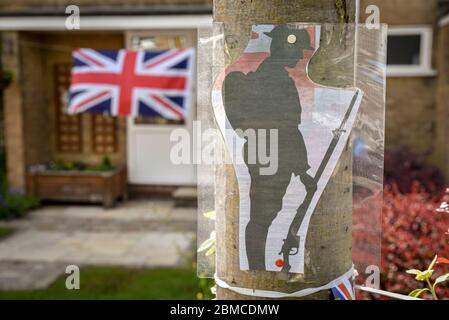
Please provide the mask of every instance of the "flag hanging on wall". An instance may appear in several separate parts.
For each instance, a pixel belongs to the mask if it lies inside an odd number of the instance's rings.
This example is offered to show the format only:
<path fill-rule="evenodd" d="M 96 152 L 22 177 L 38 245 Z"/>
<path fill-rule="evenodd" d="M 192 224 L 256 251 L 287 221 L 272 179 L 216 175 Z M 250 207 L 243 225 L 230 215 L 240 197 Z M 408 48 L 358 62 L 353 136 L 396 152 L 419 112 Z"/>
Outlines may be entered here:
<path fill-rule="evenodd" d="M 82 48 L 72 52 L 73 62 L 68 113 L 72 114 L 90 112 L 108 113 L 115 116 L 119 115 L 130 116 L 156 116 L 168 119 L 179 120 L 185 119 L 189 106 L 191 94 L 191 84 L 193 76 L 194 49 L 176 49 L 161 51 L 99 50 Z"/>

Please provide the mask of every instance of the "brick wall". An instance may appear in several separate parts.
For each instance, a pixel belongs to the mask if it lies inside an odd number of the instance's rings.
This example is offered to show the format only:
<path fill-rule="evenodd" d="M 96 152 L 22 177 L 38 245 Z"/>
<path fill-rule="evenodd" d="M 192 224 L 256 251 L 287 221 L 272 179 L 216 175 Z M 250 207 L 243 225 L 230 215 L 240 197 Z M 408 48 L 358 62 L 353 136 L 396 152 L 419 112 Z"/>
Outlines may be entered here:
<path fill-rule="evenodd" d="M 46 49 L 42 46 L 42 38 L 39 34 L 25 33 L 20 33 L 20 57 L 21 73 L 22 105 L 24 126 L 25 160 L 25 165 L 45 162 L 51 160 L 52 154 L 52 145 L 49 141 L 49 137 L 51 133 L 50 122 L 50 111 L 48 107 L 48 99 L 45 94 L 45 82 L 42 81 L 45 74 L 44 66 Z"/>
<path fill-rule="evenodd" d="M 361 21 L 364 21 L 365 14 L 365 10 L 368 5 L 376 5 L 380 8 L 381 14 L 381 22 L 393 25 L 420 24 L 434 24 L 437 16 L 437 0 L 387 0 L 389 1 L 381 0 L 361 0 L 361 7 L 360 11 L 362 15 Z"/>
<path fill-rule="evenodd" d="M 436 122 L 437 134 L 436 138 L 434 156 L 435 162 L 441 165 L 448 177 L 449 175 L 449 96 L 449 25 L 439 29 L 438 50 L 437 54 L 438 58 L 438 67 L 439 73 L 437 89 Z"/>
<path fill-rule="evenodd" d="M 53 49 L 24 48 L 22 58 L 34 62 L 25 67 L 12 55 L 6 57 L 7 68 L 30 76 L 24 81 L 22 90 L 16 82 L 7 90 L 5 98 L 8 102 L 6 119 L 7 133 L 14 142 L 9 142 L 9 150 L 15 162 L 14 168 L 10 166 L 11 176 L 17 177 L 15 185 L 19 186 L 23 184 L 18 177 L 26 164 L 47 158 L 49 153 L 53 157 L 58 156 L 53 148 L 54 142 L 50 143 L 52 147 L 44 146 L 39 147 L 40 152 L 33 150 L 26 151 L 26 156 L 21 154 L 20 148 L 11 147 L 22 144 L 38 145 L 42 135 L 47 135 L 46 128 L 41 132 L 39 125 L 49 120 L 50 126 L 54 123 L 51 112 L 47 114 L 43 107 L 53 108 L 52 85 L 48 77 L 51 72 L 52 65 L 58 61 L 70 61 L 70 55 L 59 48 L 78 47 L 123 47 L 123 35 L 77 34 L 55 34 L 33 35 L 20 34 L 24 41 L 51 44 Z M 449 101 L 449 85 L 444 75 L 449 73 L 449 64 L 445 62 L 447 58 L 449 31 L 443 29 L 439 41 L 434 41 L 434 60 L 433 67 L 437 69 L 439 63 L 439 77 L 421 77 L 387 78 L 386 130 L 386 149 L 390 150 L 405 146 L 418 153 L 432 152 L 431 160 L 443 167 L 449 172 L 448 152 L 445 148 L 449 135 L 443 122 L 447 122 L 446 101 Z M 437 0 L 361 0 L 361 22 L 365 17 L 365 8 L 372 3 L 381 8 L 381 21 L 393 25 L 407 25 L 418 24 L 436 25 L 437 7 Z M 129 6 L 179 4 L 210 4 L 211 0 L 127 0 L 78 0 L 76 4 L 88 6 L 97 6 L 101 5 L 120 6 L 124 3 Z M 73 2 L 66 0 L 16 0 L 16 1 L 0 1 L 0 11 L 11 10 L 24 10 L 29 7 L 64 6 Z M 41 108 L 42 112 L 36 122 L 32 117 L 32 113 L 18 114 L 22 104 L 21 92 L 23 92 L 23 108 Z M 120 136 L 121 151 L 113 157 L 117 161 L 126 160 L 125 137 L 123 132 Z M 41 95 L 39 88 L 42 84 L 39 77 L 42 73 L 45 77 L 48 91 Z M 37 128 L 30 128 L 30 134 L 21 133 L 22 121 Z M 91 161 L 96 161 L 99 157 L 88 153 L 88 145 L 84 157 Z M 67 158 L 74 159 L 80 155 L 60 155 Z M 435 38 L 438 39 L 438 28 L 435 28 Z M 125 125 L 123 121 L 120 130 L 124 132 Z M 84 120 L 86 127 L 90 124 Z M 55 131 L 50 127 L 50 133 Z"/>
<path fill-rule="evenodd" d="M 13 82 L 4 93 L 6 146 L 8 179 L 11 189 L 24 192 L 26 188 L 25 174 L 29 165 L 57 159 L 72 161 L 81 161 L 93 164 L 99 163 L 105 155 L 93 153 L 91 143 L 91 114 L 82 115 L 83 128 L 82 132 L 83 144 L 83 149 L 81 153 L 64 154 L 58 153 L 56 146 L 55 114 L 54 69 L 55 64 L 71 64 L 71 50 L 80 47 L 103 48 L 121 48 L 125 45 L 123 33 L 69 33 L 64 32 L 42 33 L 20 32 L 7 32 L 2 34 L 3 38 L 3 47 L 2 58 L 5 70 L 13 71 L 14 77 Z M 119 119 L 119 129 L 118 152 L 109 155 L 114 163 L 126 163 L 126 123 L 124 119 Z"/>
<path fill-rule="evenodd" d="M 9 182 L 9 186 L 12 190 L 22 192 L 25 190 L 25 144 L 22 105 L 22 89 L 20 83 L 22 79 L 21 72 L 21 67 L 19 49 L 19 34 L 16 32 L 4 32 L 2 35 L 2 61 L 4 69 L 12 72 L 14 78 L 11 84 L 4 92 L 4 122 L 6 146 L 5 147 L 7 158 L 6 168 Z"/>
<path fill-rule="evenodd" d="M 74 33 L 58 32 L 45 34 L 41 36 L 45 49 L 45 60 L 43 65 L 45 77 L 45 94 L 47 98 L 46 105 L 47 110 L 49 110 L 50 118 L 49 124 L 50 128 L 50 138 L 53 158 L 71 161 L 81 161 L 93 164 L 98 163 L 102 160 L 104 154 L 97 154 L 92 151 L 91 126 L 91 114 L 82 114 L 82 131 L 83 149 L 81 153 L 75 153 L 71 154 L 63 153 L 59 153 L 56 149 L 56 135 L 55 120 L 56 101 L 54 85 L 54 68 L 55 64 L 71 64 L 71 51 L 76 48 L 86 47 L 104 49 L 116 49 L 123 48 L 124 44 L 124 37 L 122 33 Z M 113 162 L 118 163 L 122 163 L 126 162 L 126 125 L 124 119 L 120 118 L 118 152 L 110 155 Z M 26 91 L 27 87 L 23 89 Z"/>

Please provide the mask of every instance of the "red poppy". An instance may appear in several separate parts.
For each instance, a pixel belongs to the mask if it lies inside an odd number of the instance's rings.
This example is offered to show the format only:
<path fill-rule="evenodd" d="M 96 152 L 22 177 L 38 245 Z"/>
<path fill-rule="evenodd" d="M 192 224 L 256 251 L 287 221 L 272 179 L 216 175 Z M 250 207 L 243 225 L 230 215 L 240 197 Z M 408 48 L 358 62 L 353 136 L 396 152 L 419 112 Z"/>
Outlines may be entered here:
<path fill-rule="evenodd" d="M 284 260 L 280 259 L 279 259 L 277 261 L 276 259 L 275 265 L 280 268 L 284 266 Z"/>

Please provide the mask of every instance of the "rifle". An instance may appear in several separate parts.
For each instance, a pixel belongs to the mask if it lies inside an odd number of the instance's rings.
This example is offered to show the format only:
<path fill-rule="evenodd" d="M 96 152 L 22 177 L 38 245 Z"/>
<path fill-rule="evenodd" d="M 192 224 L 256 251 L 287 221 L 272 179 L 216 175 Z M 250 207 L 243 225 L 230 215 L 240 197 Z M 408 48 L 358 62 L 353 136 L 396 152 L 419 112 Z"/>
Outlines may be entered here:
<path fill-rule="evenodd" d="M 290 257 L 299 254 L 300 238 L 298 232 L 307 211 L 317 190 L 315 187 L 313 191 L 308 191 L 304 200 L 300 207 L 299 207 L 290 227 L 286 238 L 279 254 L 282 254 L 284 263 L 282 270 L 282 272 L 289 272 L 291 268 L 290 261 Z M 359 94 L 359 90 L 357 90 L 339 128 L 333 131 L 333 138 L 319 167 L 313 180 L 315 186 L 317 185 L 341 137 L 342 133 L 346 132 L 344 128 L 351 114 Z"/>

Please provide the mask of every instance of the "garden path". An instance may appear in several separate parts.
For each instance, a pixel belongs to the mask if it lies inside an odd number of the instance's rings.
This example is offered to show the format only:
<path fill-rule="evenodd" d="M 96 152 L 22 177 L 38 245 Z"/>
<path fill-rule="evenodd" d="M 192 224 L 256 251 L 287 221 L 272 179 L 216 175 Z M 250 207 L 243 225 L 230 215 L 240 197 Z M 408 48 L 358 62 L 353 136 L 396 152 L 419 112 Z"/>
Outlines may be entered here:
<path fill-rule="evenodd" d="M 17 231 L 11 236 L 0 242 L 0 289 L 29 289 L 46 287 L 65 271 L 67 265 L 74 264 L 80 266 L 118 266 L 151 268 L 181 266 L 193 257 L 196 225 L 196 208 L 175 208 L 173 200 L 133 200 L 119 205 L 116 209 L 104 209 L 99 206 L 62 206 L 58 205 L 46 206 L 32 212 L 24 219 L 7 222 L 1 222 L 0 226 L 13 228 Z"/>

